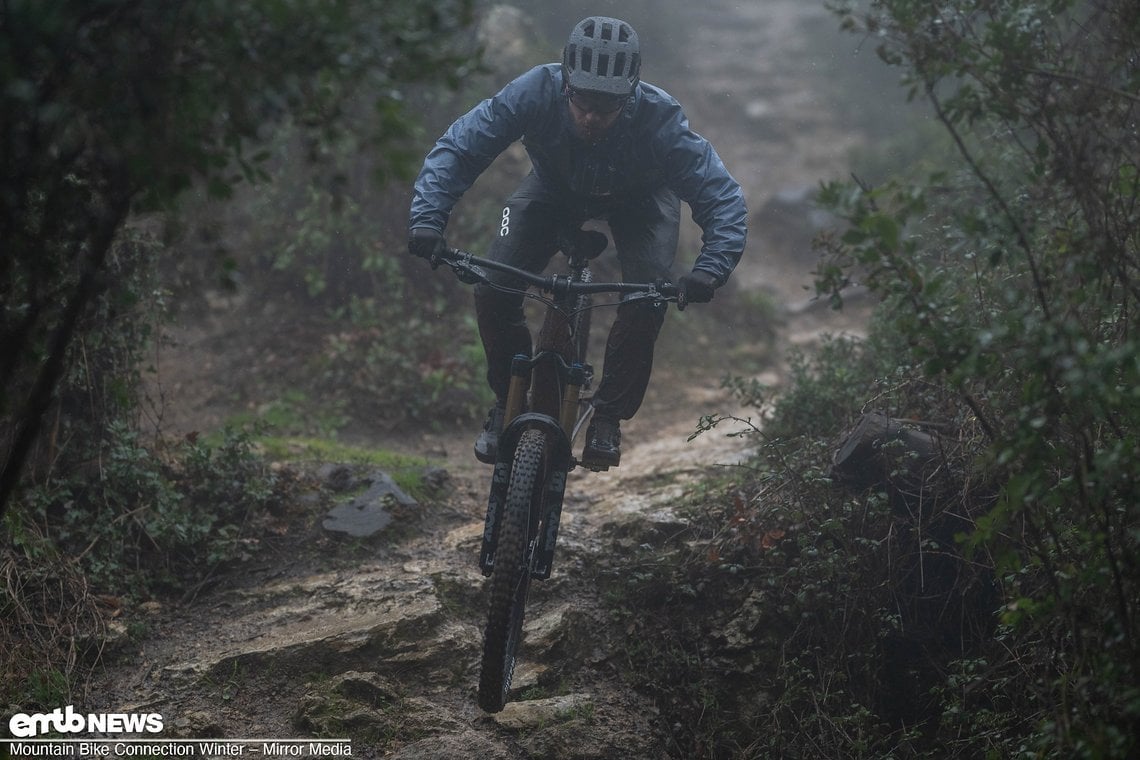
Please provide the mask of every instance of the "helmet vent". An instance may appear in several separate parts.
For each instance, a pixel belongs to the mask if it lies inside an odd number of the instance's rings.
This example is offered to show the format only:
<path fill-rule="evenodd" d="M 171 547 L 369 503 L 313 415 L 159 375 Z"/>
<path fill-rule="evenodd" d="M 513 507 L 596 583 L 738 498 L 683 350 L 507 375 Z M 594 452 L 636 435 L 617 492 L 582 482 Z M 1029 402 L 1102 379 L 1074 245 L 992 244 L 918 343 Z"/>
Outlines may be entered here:
<path fill-rule="evenodd" d="M 638 35 L 630 25 L 620 20 L 602 16 L 585 18 L 575 26 L 563 51 L 563 74 L 568 85 L 576 89 L 622 96 L 629 94 L 638 87 L 641 63 Z"/>

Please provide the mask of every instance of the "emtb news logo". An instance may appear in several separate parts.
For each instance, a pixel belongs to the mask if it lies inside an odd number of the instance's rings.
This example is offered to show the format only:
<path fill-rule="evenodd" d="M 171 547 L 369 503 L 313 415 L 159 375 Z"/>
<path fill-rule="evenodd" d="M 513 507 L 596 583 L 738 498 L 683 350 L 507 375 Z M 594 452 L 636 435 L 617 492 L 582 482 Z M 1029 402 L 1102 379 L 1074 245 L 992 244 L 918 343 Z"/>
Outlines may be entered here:
<path fill-rule="evenodd" d="M 73 706 L 69 705 L 47 713 L 26 714 L 21 712 L 13 715 L 9 721 L 9 730 L 14 738 L 29 738 L 50 732 L 65 733 L 94 732 L 105 733 L 160 733 L 163 729 L 163 717 L 157 713 L 98 713 L 84 714 L 75 712 Z"/>

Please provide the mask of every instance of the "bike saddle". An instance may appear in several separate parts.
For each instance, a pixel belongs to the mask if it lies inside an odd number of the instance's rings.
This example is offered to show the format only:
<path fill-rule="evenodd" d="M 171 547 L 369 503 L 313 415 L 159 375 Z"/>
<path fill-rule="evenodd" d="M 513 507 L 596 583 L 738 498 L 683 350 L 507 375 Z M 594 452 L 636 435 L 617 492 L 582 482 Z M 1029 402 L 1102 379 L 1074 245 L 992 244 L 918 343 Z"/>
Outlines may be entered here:
<path fill-rule="evenodd" d="M 573 259 L 576 255 L 591 261 L 605 251 L 609 243 L 607 236 L 602 232 L 595 230 L 578 229 L 559 235 L 559 248 L 569 257 Z"/>

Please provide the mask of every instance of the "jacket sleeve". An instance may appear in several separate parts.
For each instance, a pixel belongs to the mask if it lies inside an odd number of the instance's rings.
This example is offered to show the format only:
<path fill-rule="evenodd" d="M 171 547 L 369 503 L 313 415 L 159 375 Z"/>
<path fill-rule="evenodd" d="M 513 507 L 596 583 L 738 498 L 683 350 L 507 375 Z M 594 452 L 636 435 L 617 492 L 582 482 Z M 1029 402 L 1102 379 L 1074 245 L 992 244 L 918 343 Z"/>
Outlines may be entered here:
<path fill-rule="evenodd" d="M 668 127 L 661 132 L 669 136 L 665 150 L 664 164 L 667 168 L 669 185 L 691 208 L 694 220 L 702 230 L 702 249 L 693 267 L 710 273 L 723 285 L 743 255 L 747 236 L 747 211 L 742 188 L 728 171 L 719 155 L 709 141 L 693 131 L 678 106 L 671 115 Z"/>
<path fill-rule="evenodd" d="M 454 122 L 429 152 L 414 185 L 409 227 L 431 227 L 442 232 L 456 203 L 501 152 L 523 136 L 547 96 L 546 90 L 554 86 L 544 66 L 533 69 L 514 80 L 492 97 L 483 101 Z"/>

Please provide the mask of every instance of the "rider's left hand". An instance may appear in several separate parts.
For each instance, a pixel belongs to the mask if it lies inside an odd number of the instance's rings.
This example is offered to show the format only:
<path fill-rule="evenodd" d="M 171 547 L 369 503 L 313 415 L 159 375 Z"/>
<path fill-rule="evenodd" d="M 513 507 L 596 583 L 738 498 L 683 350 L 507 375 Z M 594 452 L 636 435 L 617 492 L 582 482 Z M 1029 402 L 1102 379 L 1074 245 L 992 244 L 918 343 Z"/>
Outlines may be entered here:
<path fill-rule="evenodd" d="M 678 298 L 677 305 L 679 310 L 683 310 L 690 303 L 706 303 L 712 300 L 715 290 L 721 284 L 714 276 L 703 270 L 693 270 L 692 272 L 681 277 L 678 283 Z"/>

